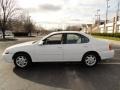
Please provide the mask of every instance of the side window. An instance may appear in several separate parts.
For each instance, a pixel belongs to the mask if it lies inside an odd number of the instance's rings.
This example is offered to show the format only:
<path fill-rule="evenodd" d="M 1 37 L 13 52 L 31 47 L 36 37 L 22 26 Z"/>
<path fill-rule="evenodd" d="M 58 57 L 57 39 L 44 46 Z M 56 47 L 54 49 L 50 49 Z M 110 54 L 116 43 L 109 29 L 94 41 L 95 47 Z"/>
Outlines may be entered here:
<path fill-rule="evenodd" d="M 56 34 L 54 35 L 53 35 L 49 37 L 44 40 L 44 44 L 50 45 L 49 44 L 51 45 L 52 43 L 52 45 L 55 44 L 61 44 L 62 42 L 62 34 Z"/>
<path fill-rule="evenodd" d="M 67 44 L 76 44 L 81 43 L 81 40 L 80 35 L 76 34 L 67 34 L 66 43 Z"/>
<path fill-rule="evenodd" d="M 88 43 L 89 41 L 90 40 L 86 37 L 82 35 L 81 36 L 81 43 Z"/>
<path fill-rule="evenodd" d="M 74 44 L 87 43 L 89 42 L 89 39 L 86 37 L 82 35 L 76 34 L 67 34 L 66 43 L 67 44 Z"/>

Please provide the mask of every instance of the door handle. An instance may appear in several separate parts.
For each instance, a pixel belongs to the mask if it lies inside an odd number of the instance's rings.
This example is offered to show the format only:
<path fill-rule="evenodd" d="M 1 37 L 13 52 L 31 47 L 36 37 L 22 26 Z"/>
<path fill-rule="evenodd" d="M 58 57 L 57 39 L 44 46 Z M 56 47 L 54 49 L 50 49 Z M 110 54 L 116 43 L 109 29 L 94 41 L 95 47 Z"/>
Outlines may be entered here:
<path fill-rule="evenodd" d="M 84 46 L 84 48 L 87 48 L 89 46 Z"/>
<path fill-rule="evenodd" d="M 60 46 L 58 46 L 58 48 L 63 48 Z"/>

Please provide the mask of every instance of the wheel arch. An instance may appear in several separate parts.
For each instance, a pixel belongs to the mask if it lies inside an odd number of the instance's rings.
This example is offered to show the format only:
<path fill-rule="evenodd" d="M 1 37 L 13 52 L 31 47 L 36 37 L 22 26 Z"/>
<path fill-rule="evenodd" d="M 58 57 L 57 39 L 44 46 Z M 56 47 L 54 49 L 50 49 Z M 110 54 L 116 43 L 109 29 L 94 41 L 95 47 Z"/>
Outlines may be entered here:
<path fill-rule="evenodd" d="M 93 54 L 98 55 L 96 56 L 100 59 L 98 60 L 101 60 L 101 57 L 98 52 L 94 51 L 89 51 L 87 52 L 83 55 L 82 60 L 83 62 L 83 58 L 88 54 Z"/>
<path fill-rule="evenodd" d="M 12 59 L 13 61 L 15 57 L 19 54 L 24 54 L 28 56 L 29 56 L 29 57 L 32 62 L 32 59 L 30 55 L 31 54 L 26 53 L 28 52 L 22 51 L 18 51 L 20 52 L 16 52 L 13 56 Z"/>

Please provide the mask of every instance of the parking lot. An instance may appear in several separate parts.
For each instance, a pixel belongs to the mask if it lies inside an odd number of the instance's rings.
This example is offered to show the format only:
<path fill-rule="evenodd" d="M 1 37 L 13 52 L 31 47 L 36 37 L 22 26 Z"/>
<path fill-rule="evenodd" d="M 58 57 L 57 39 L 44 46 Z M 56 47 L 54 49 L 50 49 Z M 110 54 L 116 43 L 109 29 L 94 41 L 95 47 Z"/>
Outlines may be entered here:
<path fill-rule="evenodd" d="M 36 37 L 33 37 L 29 38 L 17 38 L 16 40 L 10 41 L 0 41 L 0 90 L 120 90 L 120 43 L 117 42 L 112 44 L 113 49 L 115 49 L 115 57 L 112 59 L 99 63 L 96 67 L 90 68 L 88 68 L 79 63 L 35 63 L 31 68 L 27 70 L 23 70 L 15 68 L 13 64 L 9 63 L 6 63 L 5 61 L 1 59 L 1 55 L 5 48 L 12 45 L 23 42 L 28 41 L 39 39 L 40 37 L 34 38 Z"/>

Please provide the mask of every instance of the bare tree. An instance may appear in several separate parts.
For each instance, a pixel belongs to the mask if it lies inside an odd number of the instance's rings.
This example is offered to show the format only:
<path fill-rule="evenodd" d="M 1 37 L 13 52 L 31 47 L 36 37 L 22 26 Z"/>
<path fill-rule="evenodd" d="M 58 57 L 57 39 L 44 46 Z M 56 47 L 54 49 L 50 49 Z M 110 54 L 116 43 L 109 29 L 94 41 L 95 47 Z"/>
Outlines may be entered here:
<path fill-rule="evenodd" d="M 35 31 L 35 26 L 31 20 L 30 21 L 30 16 L 27 16 L 26 21 L 24 21 L 24 27 L 25 31 L 29 33 L 30 36 L 32 36 L 32 32 Z"/>
<path fill-rule="evenodd" d="M 11 18 L 15 15 L 17 8 L 15 6 L 15 1 L 13 0 L 0 0 L 0 27 L 2 31 L 3 35 L 3 39 L 5 39 L 5 33 L 7 25 L 8 22 L 10 18 Z"/>

